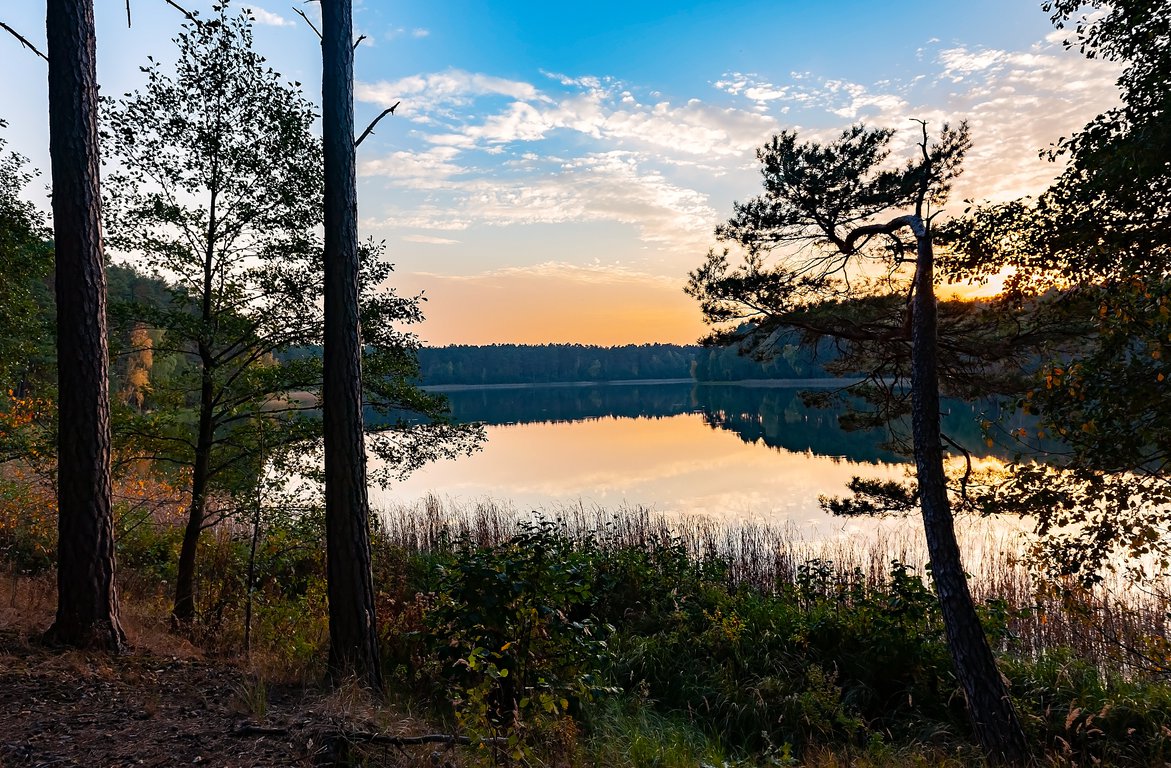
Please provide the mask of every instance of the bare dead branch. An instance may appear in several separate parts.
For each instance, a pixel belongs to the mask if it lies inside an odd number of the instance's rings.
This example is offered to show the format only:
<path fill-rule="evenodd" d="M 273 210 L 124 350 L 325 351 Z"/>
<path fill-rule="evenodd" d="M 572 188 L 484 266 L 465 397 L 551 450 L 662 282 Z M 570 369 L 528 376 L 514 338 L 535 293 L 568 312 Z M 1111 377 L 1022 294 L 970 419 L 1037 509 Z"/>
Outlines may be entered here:
<path fill-rule="evenodd" d="M 285 735 L 289 735 L 289 729 L 285 727 L 277 727 L 261 726 L 248 723 L 244 723 L 237 726 L 230 734 L 234 736 L 246 736 Z"/>
<path fill-rule="evenodd" d="M 353 742 L 361 742 L 394 746 L 406 746 L 430 744 L 463 745 L 490 745 L 507 743 L 507 739 L 498 737 L 492 738 L 475 739 L 467 736 L 450 734 L 428 734 L 416 736 L 394 736 L 383 734 L 355 731 L 341 731 L 338 737 Z"/>
<path fill-rule="evenodd" d="M 971 507 L 972 503 L 968 493 L 968 488 L 973 470 L 972 457 L 970 452 L 947 434 L 941 431 L 940 436 L 942 440 L 950 445 L 964 456 L 966 464 L 965 472 L 960 481 L 961 497 L 966 505 Z"/>
<path fill-rule="evenodd" d="M 301 16 L 302 18 L 317 35 L 319 39 L 322 39 L 322 34 L 305 13 L 301 9 L 293 8 L 294 12 Z"/>
<path fill-rule="evenodd" d="M 0 26 L 11 34 L 21 43 L 23 47 L 27 48 L 47 62 L 48 62 L 48 57 L 38 49 L 29 41 L 4 22 L 0 21 Z"/>
<path fill-rule="evenodd" d="M 354 42 L 352 48 L 354 50 L 356 50 L 363 40 L 367 39 L 367 36 L 363 34 L 358 37 Z"/>
<path fill-rule="evenodd" d="M 180 12 L 189 20 L 197 24 L 200 24 L 198 17 L 172 0 L 163 0 L 168 4 Z"/>
<path fill-rule="evenodd" d="M 472 738 L 467 736 L 451 734 L 428 734 L 413 736 L 398 736 L 360 731 L 339 730 L 332 738 L 353 743 L 367 743 L 402 747 L 431 744 L 450 745 L 493 745 L 507 743 L 505 738 Z M 290 733 L 289 727 L 271 726 L 264 726 L 251 723 L 241 723 L 229 733 L 234 736 L 284 736 Z"/>
<path fill-rule="evenodd" d="M 929 141 L 927 129 L 927 121 L 922 119 L 912 119 L 912 122 L 920 123 L 922 135 L 920 146 L 923 159 L 923 165 L 924 171 L 920 180 L 920 184 L 915 207 L 917 218 L 922 219 L 925 202 L 929 203 L 928 196 L 933 171 L 929 149 Z M 916 236 L 921 238 L 920 232 L 916 231 Z M 923 226 L 921 220 L 919 226 Z"/>
<path fill-rule="evenodd" d="M 355 147 L 361 144 L 364 139 L 373 132 L 373 130 L 378 123 L 388 114 L 393 114 L 395 109 L 401 104 L 401 101 L 397 101 L 393 106 L 385 110 L 371 122 L 355 142 Z"/>
<path fill-rule="evenodd" d="M 131 16 L 131 11 L 130 0 L 126 0 L 125 4 L 128 29 L 132 27 Z"/>

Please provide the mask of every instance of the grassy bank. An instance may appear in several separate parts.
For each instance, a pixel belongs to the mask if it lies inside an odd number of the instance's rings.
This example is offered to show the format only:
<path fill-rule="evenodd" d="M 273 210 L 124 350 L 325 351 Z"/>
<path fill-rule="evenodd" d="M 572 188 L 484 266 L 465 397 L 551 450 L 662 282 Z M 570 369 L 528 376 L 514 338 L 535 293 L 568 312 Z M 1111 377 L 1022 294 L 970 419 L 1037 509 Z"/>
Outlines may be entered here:
<path fill-rule="evenodd" d="M 458 507 L 431 501 L 385 511 L 375 534 L 374 565 L 386 676 L 399 705 L 450 731 L 494 740 L 491 747 L 465 754 L 465 762 L 565 765 L 978 765 L 913 523 L 864 539 L 803 540 L 785 529 L 670 520 L 636 508 L 616 514 L 579 508 L 561 509 L 539 522 L 492 503 Z M 974 590 L 1023 720 L 1042 762 L 1053 765 L 1160 765 L 1171 757 L 1171 687 L 1167 686 L 1166 595 L 1117 585 L 1090 590 L 1039 580 L 1018 559 L 1019 542 L 993 528 L 974 526 L 966 533 Z M 206 653 L 241 659 L 246 648 L 256 680 L 305 681 L 321 675 L 326 637 L 321 530 L 307 519 L 269 519 L 260 531 L 251 585 L 246 577 L 252 529 L 226 520 L 207 532 L 201 551 L 200 620 L 193 639 Z M 148 484 L 122 489 L 119 510 L 121 579 L 132 631 L 150 639 L 164 636 L 168 590 L 178 544 L 181 498 Z M 7 475 L 0 500 L 0 550 L 10 585 L 1 617 L 40 616 L 50 610 L 52 521 L 35 480 Z M 245 606 L 253 605 L 250 631 L 245 631 Z"/>

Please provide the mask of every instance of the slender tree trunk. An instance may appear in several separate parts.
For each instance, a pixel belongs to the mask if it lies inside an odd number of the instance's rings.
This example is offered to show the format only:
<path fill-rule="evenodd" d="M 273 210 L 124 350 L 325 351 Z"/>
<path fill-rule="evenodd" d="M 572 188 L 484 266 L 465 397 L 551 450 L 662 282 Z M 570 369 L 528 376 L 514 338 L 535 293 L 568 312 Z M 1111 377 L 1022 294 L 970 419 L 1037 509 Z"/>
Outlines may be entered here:
<path fill-rule="evenodd" d="M 172 617 L 176 629 L 189 628 L 195 617 L 195 579 L 198 545 L 204 524 L 213 435 L 212 413 L 214 392 L 210 357 L 208 353 L 203 355 L 203 372 L 201 388 L 198 430 L 192 476 L 192 494 L 188 517 L 181 546 L 176 576 L 175 595 Z"/>
<path fill-rule="evenodd" d="M 377 690 L 382 687 L 375 619 L 371 568 L 362 402 L 360 333 L 358 307 L 358 256 L 353 95 L 352 0 L 322 0 L 324 192 L 324 312 L 325 316 L 323 402 L 327 563 L 330 639 L 329 667 L 335 682 L 350 676 Z"/>
<path fill-rule="evenodd" d="M 215 379 L 216 361 L 208 338 L 214 337 L 213 297 L 218 229 L 217 205 L 219 194 L 219 156 L 212 157 L 208 216 L 202 265 L 201 336 L 198 346 L 201 380 L 197 434 L 192 473 L 192 496 L 177 568 L 175 598 L 172 614 L 175 629 L 188 629 L 195 618 L 195 579 L 198 544 L 203 528 L 214 438 Z M 221 124 L 217 118 L 216 128 L 220 131 Z"/>
<path fill-rule="evenodd" d="M 46 636 L 50 641 L 73 646 L 122 650 L 125 645 L 115 584 L 115 557 L 111 494 L 108 359 L 105 306 L 106 288 L 100 220 L 100 192 L 97 125 L 96 47 L 92 0 L 47 0 L 47 42 L 49 61 L 49 128 L 56 269 L 55 279 L 58 337 L 59 404 L 58 469 L 58 603 L 55 621 Z"/>
<path fill-rule="evenodd" d="M 253 513 L 252 528 L 246 576 L 246 596 L 243 643 L 246 660 L 251 661 L 251 635 L 256 579 L 256 555 L 261 527 L 262 500 L 261 495 L 261 479 L 258 475 L 255 503 Z"/>
<path fill-rule="evenodd" d="M 933 248 L 923 220 L 916 216 L 917 264 L 913 303 L 911 380 L 913 442 L 923 521 L 933 577 L 956 673 L 963 688 L 975 735 L 992 762 L 1018 764 L 1030 757 L 1025 736 L 975 609 L 962 563 L 946 487 L 940 431 L 937 344 L 937 309 L 933 286 Z"/>

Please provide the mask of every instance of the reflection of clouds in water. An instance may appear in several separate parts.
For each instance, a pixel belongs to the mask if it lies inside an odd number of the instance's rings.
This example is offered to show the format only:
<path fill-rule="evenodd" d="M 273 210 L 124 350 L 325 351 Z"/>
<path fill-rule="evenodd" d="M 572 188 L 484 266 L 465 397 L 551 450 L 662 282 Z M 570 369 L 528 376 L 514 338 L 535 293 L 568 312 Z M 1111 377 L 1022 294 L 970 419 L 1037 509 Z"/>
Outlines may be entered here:
<path fill-rule="evenodd" d="M 697 413 L 657 419 L 604 418 L 592 421 L 498 426 L 488 427 L 489 441 L 481 453 L 455 461 L 431 465 L 384 494 L 372 489 L 373 506 L 411 502 L 432 493 L 465 499 L 500 498 L 521 509 L 550 509 L 569 504 L 613 508 L 641 506 L 672 515 L 701 514 L 726 523 L 742 521 L 774 524 L 787 521 L 820 537 L 831 536 L 851 522 L 824 515 L 817 503 L 819 494 L 842 495 L 847 481 L 856 474 L 895 479 L 903 477 L 903 466 L 853 463 L 807 453 L 796 453 L 744 442 L 733 432 L 708 427 Z"/>

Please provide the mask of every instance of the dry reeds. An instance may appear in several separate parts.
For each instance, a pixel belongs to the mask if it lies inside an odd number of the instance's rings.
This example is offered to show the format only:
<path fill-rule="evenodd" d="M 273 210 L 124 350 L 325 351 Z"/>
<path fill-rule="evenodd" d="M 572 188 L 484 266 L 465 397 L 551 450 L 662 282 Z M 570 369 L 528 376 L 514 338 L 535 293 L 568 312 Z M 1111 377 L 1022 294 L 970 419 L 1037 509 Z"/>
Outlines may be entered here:
<path fill-rule="evenodd" d="M 402 504 L 380 511 L 381 533 L 387 543 L 413 554 L 440 551 L 459 539 L 477 546 L 492 546 L 508 540 L 526 523 L 541 520 L 552 522 L 564 536 L 606 549 L 681 546 L 696 562 L 719 561 L 731 587 L 743 586 L 767 592 L 794 586 L 808 563 L 817 562 L 835 585 L 874 589 L 888 582 L 893 563 L 902 563 L 928 578 L 928 559 L 917 519 L 867 521 L 858 531 L 822 538 L 805 537 L 794 525 L 772 525 L 754 522 L 726 523 L 707 518 L 669 516 L 637 506 L 609 510 L 577 504 L 526 513 L 493 499 L 459 504 L 432 495 L 414 504 Z M 1057 648 L 1068 649 L 1102 669 L 1161 674 L 1171 673 L 1171 643 L 1167 636 L 1171 591 L 1164 582 L 1132 583 L 1119 572 L 1090 589 L 1071 580 L 1054 580 L 1037 571 L 1026 558 L 1029 536 L 1020 524 L 963 518 L 956 522 L 974 597 L 989 610 L 1003 611 L 1008 633 L 998 642 L 1024 658 L 1036 658 Z"/>

